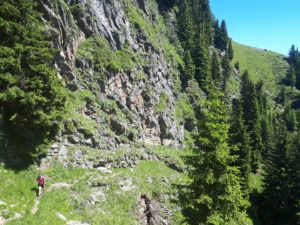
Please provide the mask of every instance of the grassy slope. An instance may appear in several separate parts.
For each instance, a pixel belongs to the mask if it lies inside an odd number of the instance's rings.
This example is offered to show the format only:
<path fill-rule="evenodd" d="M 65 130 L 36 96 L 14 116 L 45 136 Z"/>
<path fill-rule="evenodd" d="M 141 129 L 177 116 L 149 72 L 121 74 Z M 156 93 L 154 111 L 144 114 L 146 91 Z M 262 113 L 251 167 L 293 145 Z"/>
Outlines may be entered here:
<path fill-rule="evenodd" d="M 7 170 L 2 165 L 0 168 L 0 179 L 5 181 L 4 185 L 0 185 L 0 200 L 8 204 L 0 206 L 0 216 L 7 218 L 11 218 L 18 213 L 22 214 L 22 218 L 13 220 L 7 224 L 53 224 L 58 225 L 67 223 L 57 216 L 57 213 L 61 213 L 69 220 L 77 220 L 93 224 L 103 224 L 107 225 L 114 224 L 138 224 L 138 204 L 142 193 L 153 199 L 172 211 L 173 215 L 170 219 L 176 224 L 183 224 L 183 217 L 179 211 L 175 209 L 176 204 L 172 203 L 172 196 L 176 191 L 173 185 L 184 184 L 186 181 L 186 176 L 169 167 L 162 161 L 142 161 L 135 168 L 126 168 L 112 169 L 112 174 L 104 174 L 95 169 L 76 169 L 71 167 L 65 168 L 54 160 L 51 167 L 44 172 L 49 178 L 47 183 L 46 194 L 41 198 L 36 215 L 31 214 L 35 199 L 35 179 L 38 174 L 38 168 L 34 166 L 27 170 L 17 173 Z M 163 147 L 156 147 L 147 150 L 160 158 L 175 162 L 177 165 L 182 163 L 182 156 L 185 155 L 184 151 Z M 90 195 L 100 189 L 105 193 L 105 200 L 99 202 L 93 205 L 87 203 L 90 199 Z M 124 181 L 130 179 L 132 180 L 133 190 L 123 191 L 120 188 L 120 182 Z M 70 184 L 73 186 L 49 191 L 49 185 L 62 182 Z M 91 183 L 97 184 L 95 188 Z M 165 216 L 163 212 L 161 216 Z"/>
<path fill-rule="evenodd" d="M 271 93 L 277 92 L 276 83 L 285 76 L 286 71 L 288 64 L 284 59 L 284 55 L 271 51 L 255 48 L 243 45 L 233 42 L 234 58 L 232 61 L 233 64 L 239 61 L 240 65 L 240 71 L 248 70 L 251 78 L 256 82 L 263 79 L 265 86 L 265 88 Z"/>

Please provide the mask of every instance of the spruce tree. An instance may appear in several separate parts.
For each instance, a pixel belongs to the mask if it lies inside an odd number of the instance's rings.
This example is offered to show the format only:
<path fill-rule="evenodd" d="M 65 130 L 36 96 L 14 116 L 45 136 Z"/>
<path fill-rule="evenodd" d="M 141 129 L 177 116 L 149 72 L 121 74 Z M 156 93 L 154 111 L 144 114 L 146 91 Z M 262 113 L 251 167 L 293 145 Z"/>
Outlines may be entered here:
<path fill-rule="evenodd" d="M 232 39 L 229 40 L 228 49 L 228 54 L 227 52 L 229 60 L 232 61 L 234 54 L 232 44 Z"/>
<path fill-rule="evenodd" d="M 220 29 L 221 35 L 220 44 L 219 48 L 223 51 L 226 51 L 228 47 L 229 39 L 228 35 L 227 28 L 225 20 L 222 20 L 220 25 Z"/>
<path fill-rule="evenodd" d="M 286 84 L 292 88 L 295 86 L 296 82 L 296 72 L 294 66 L 290 66 L 288 71 L 287 73 L 286 80 Z"/>
<path fill-rule="evenodd" d="M 184 49 L 187 50 L 194 51 L 194 32 L 193 21 L 192 21 L 190 5 L 188 0 L 183 0 L 180 4 L 180 10 L 178 18 L 178 25 L 177 29 L 178 31 L 178 35 L 180 39 Z"/>
<path fill-rule="evenodd" d="M 197 33 L 205 31 L 204 33 L 206 38 L 206 40 L 209 45 L 213 44 L 213 29 L 211 25 L 212 21 L 212 17 L 210 7 L 209 0 L 191 0 L 191 6 L 193 14 L 194 28 L 197 34 Z M 197 35 L 195 39 L 197 45 Z"/>
<path fill-rule="evenodd" d="M 15 151 L 24 158 L 39 151 L 39 146 L 43 144 L 54 135 L 58 128 L 58 122 L 60 121 L 62 110 L 64 106 L 64 98 L 62 95 L 62 86 L 57 77 L 53 64 L 53 56 L 55 53 L 52 48 L 50 39 L 43 30 L 43 26 L 39 21 L 39 14 L 33 1 L 29 0 L 15 1 L 5 0 L 0 3 L 0 28 L 1 32 L 0 39 L 0 108 L 3 117 L 3 121 L 5 128 L 5 132 L 9 140 L 10 154 Z"/>
<path fill-rule="evenodd" d="M 283 114 L 283 118 L 285 123 L 288 130 L 289 131 L 295 131 L 295 130 L 297 126 L 296 114 L 294 109 L 292 109 L 290 104 L 286 106 Z"/>
<path fill-rule="evenodd" d="M 200 87 L 204 90 L 206 90 L 207 86 L 207 85 L 211 79 L 210 59 L 208 50 L 208 46 L 206 38 L 203 31 L 198 35 L 198 43 L 196 47 L 195 58 L 194 60 L 195 64 L 195 78 L 197 81 Z"/>
<path fill-rule="evenodd" d="M 251 162 L 252 170 L 256 170 L 261 161 L 261 153 L 263 148 L 262 144 L 261 133 L 261 127 L 258 100 L 255 91 L 255 86 L 253 82 L 249 78 L 248 71 L 245 71 L 242 76 L 240 93 L 243 112 L 243 119 L 245 123 L 247 131 L 250 137 L 251 155 Z"/>
<path fill-rule="evenodd" d="M 288 100 L 287 99 L 286 90 L 286 86 L 282 85 L 280 91 L 278 98 L 279 103 L 280 103 L 284 106 L 286 106 Z"/>
<path fill-rule="evenodd" d="M 232 103 L 232 107 L 230 124 L 229 133 L 229 144 L 232 150 L 232 154 L 238 157 L 234 164 L 240 168 L 242 180 L 242 189 L 247 197 L 248 191 L 248 176 L 251 171 L 250 160 L 251 152 L 251 148 L 249 144 L 249 136 L 247 133 L 242 116 L 242 110 L 240 101 L 238 99 L 234 99 Z"/>
<path fill-rule="evenodd" d="M 243 197 L 240 184 L 241 181 L 238 168 L 233 165 L 235 157 L 230 154 L 230 149 L 228 145 L 228 119 L 226 115 L 226 106 L 220 98 L 220 96 L 216 96 L 217 91 L 213 90 L 214 94 L 209 96 L 202 106 L 203 110 L 203 119 L 199 121 L 199 134 L 197 146 L 194 150 L 194 154 L 189 158 L 190 168 L 189 175 L 192 180 L 190 187 L 190 196 L 189 196 L 191 207 L 194 211 L 194 224 L 213 224 L 217 225 L 224 224 L 250 224 L 244 209 L 249 205 Z"/>
<path fill-rule="evenodd" d="M 219 49 L 220 49 L 221 43 L 221 35 L 222 37 L 221 31 L 219 26 L 219 22 L 220 21 L 216 20 L 213 22 L 214 32 L 214 46 Z"/>
<path fill-rule="evenodd" d="M 195 68 L 193 60 L 191 54 L 189 50 L 188 49 L 185 53 L 184 58 L 185 67 L 184 70 L 184 77 L 182 83 L 185 88 L 188 82 L 188 81 L 193 79 L 195 74 Z"/>
<path fill-rule="evenodd" d="M 297 50 L 294 44 L 293 44 L 290 49 L 288 55 L 288 61 L 290 65 L 295 66 L 296 66 L 297 62 L 297 58 L 299 57 L 299 53 L 298 48 Z"/>
<path fill-rule="evenodd" d="M 223 89 L 225 92 L 226 88 L 227 82 L 229 80 L 231 72 L 231 68 L 229 59 L 227 55 L 227 54 L 223 56 L 222 61 L 222 66 L 223 82 Z"/>
<path fill-rule="evenodd" d="M 212 79 L 219 87 L 219 85 L 221 82 L 221 65 L 219 59 L 219 57 L 216 51 L 213 51 L 213 53 L 211 57 L 211 71 Z"/>
<path fill-rule="evenodd" d="M 281 133 L 276 133 L 276 143 L 274 149 L 270 152 L 265 164 L 264 189 L 263 213 L 262 213 L 265 224 L 275 225 L 288 224 L 297 224 L 297 220 L 295 207 L 300 196 L 292 196 L 292 190 L 296 180 L 300 181 L 298 176 L 297 178 L 297 173 L 292 172 L 291 167 L 291 155 L 293 148 L 291 136 L 285 128 L 285 124 L 281 122 L 279 132 Z M 295 193 L 300 193 L 297 189 Z"/>
<path fill-rule="evenodd" d="M 287 192 L 289 198 L 289 202 L 288 206 L 289 210 L 289 214 L 291 215 L 290 220 L 291 220 L 293 224 L 300 224 L 300 215 L 299 217 L 300 211 L 300 163 L 299 165 L 300 159 L 300 131 L 299 131 L 294 135 L 293 142 L 293 151 L 290 157 L 289 168 L 289 174 L 290 188 L 289 192 Z"/>

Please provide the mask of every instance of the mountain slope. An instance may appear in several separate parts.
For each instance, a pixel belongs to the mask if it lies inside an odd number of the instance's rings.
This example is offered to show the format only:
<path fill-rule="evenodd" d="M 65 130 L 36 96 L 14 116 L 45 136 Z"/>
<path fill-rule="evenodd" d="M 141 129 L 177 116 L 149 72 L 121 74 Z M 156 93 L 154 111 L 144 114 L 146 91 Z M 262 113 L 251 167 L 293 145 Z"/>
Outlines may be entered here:
<path fill-rule="evenodd" d="M 285 75 L 288 64 L 284 59 L 284 55 L 271 51 L 247 46 L 234 42 L 233 43 L 234 57 L 231 63 L 235 63 L 239 60 L 240 71 L 248 70 L 251 78 L 256 82 L 260 80 L 264 81 L 266 89 L 272 93 L 276 92 L 276 83 L 282 79 Z"/>

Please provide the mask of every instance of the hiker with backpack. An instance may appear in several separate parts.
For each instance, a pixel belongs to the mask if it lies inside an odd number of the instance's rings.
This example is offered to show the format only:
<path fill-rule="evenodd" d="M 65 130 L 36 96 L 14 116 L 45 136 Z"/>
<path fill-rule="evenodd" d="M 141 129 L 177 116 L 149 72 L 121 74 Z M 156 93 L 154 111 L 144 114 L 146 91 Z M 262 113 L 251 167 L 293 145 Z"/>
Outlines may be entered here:
<path fill-rule="evenodd" d="M 40 173 L 36 180 L 38 185 L 38 188 L 37 197 L 40 197 L 43 193 L 44 195 L 45 190 L 44 185 L 45 187 L 45 176 L 41 174 Z"/>

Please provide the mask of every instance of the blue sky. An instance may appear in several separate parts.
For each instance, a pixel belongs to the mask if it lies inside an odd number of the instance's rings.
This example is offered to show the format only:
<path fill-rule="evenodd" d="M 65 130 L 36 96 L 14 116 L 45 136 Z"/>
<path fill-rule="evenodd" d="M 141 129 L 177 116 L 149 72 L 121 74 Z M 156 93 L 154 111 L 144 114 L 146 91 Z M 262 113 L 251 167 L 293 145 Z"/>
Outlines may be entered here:
<path fill-rule="evenodd" d="M 242 44 L 275 51 L 286 55 L 292 44 L 294 44 L 300 48 L 300 0 L 210 0 L 211 9 L 216 18 L 220 20 L 225 19 L 229 35 L 234 40 Z"/>

